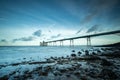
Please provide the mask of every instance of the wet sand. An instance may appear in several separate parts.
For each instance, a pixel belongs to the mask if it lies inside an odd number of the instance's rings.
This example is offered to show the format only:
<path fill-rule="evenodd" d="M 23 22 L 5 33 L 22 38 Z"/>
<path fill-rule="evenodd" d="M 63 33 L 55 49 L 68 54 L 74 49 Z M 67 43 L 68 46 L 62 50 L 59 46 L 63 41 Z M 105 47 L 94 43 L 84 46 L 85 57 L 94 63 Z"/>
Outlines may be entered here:
<path fill-rule="evenodd" d="M 28 69 L 27 68 L 23 70 L 20 68 L 16 69 L 12 71 L 8 74 L 4 75 L 0 77 L 0 80 L 36 80 L 120 80 L 120 48 L 109 48 L 93 49 L 94 48 L 87 50 L 82 50 L 78 52 L 74 51 L 76 50 L 71 50 L 71 55 L 63 56 L 59 57 L 51 56 L 50 58 L 46 58 L 46 60 L 44 61 L 25 61 L 18 63 L 8 64 L 4 65 L 0 65 L 0 69 L 2 69 L 6 67 L 14 67 L 24 65 L 24 66 L 31 65 L 37 65 L 36 67 Z M 84 53 L 86 55 L 81 55 Z"/>

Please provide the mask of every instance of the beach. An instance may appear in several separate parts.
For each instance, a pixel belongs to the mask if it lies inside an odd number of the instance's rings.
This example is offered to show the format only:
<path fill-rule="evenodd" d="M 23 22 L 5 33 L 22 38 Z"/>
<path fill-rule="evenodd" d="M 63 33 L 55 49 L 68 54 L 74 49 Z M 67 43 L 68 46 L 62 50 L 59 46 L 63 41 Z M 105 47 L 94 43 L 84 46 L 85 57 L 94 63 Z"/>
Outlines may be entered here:
<path fill-rule="evenodd" d="M 16 58 L 18 61 L 10 62 L 4 62 L 4 64 L 1 60 L 0 69 L 0 80 L 39 80 L 119 80 L 120 78 L 120 48 L 118 47 L 101 47 L 97 48 L 91 47 L 93 48 L 71 48 L 67 49 L 66 53 L 70 52 L 69 53 L 69 54 L 64 55 L 61 48 L 61 52 L 60 52 L 59 51 L 57 55 L 56 51 L 54 56 L 52 52 L 51 55 L 43 57 L 44 56 L 40 55 L 37 57 L 30 55 L 29 56 L 30 59 L 27 58 L 29 57 L 24 56 L 21 60 Z M 38 57 L 42 56 L 43 58 L 44 59 Z M 52 49 L 46 49 L 50 51 Z M 35 58 L 39 58 L 37 59 L 33 59 Z M 59 54 L 60 53 L 61 53 L 61 55 Z"/>

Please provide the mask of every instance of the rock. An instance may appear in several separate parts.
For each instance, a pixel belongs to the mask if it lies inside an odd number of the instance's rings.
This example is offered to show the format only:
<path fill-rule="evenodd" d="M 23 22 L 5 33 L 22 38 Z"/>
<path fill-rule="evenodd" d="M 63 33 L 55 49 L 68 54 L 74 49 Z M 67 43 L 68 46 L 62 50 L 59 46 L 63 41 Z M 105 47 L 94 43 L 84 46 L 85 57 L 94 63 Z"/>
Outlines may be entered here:
<path fill-rule="evenodd" d="M 89 55 L 89 51 L 87 50 L 85 50 L 85 55 L 88 56 Z"/>
<path fill-rule="evenodd" d="M 64 73 L 68 70 L 65 69 L 61 69 L 59 71 L 62 73 Z"/>
<path fill-rule="evenodd" d="M 22 58 L 25 60 L 27 58 Z"/>
<path fill-rule="evenodd" d="M 70 77 L 70 74 L 66 74 L 66 77 Z"/>
<path fill-rule="evenodd" d="M 63 61 L 59 60 L 57 60 L 57 64 L 63 64 Z"/>
<path fill-rule="evenodd" d="M 82 52 L 84 52 L 84 49 L 81 49 Z"/>
<path fill-rule="evenodd" d="M 61 60 L 61 57 L 58 57 L 58 60 Z"/>
<path fill-rule="evenodd" d="M 76 71 L 75 70 L 74 75 L 79 76 L 80 76 L 80 72 L 78 71 Z"/>
<path fill-rule="evenodd" d="M 75 70 L 80 68 L 81 64 L 75 63 L 77 64 L 73 64 L 72 66 L 74 70 L 75 68 Z"/>
<path fill-rule="evenodd" d="M 46 71 L 40 71 L 39 74 L 43 76 L 47 76 L 48 74 L 48 72 Z"/>
<path fill-rule="evenodd" d="M 54 56 L 54 60 L 57 60 L 59 58 L 55 57 Z"/>
<path fill-rule="evenodd" d="M 88 68 L 84 69 L 86 71 L 84 72 L 88 72 Z"/>
<path fill-rule="evenodd" d="M 55 76 L 59 76 L 57 75 L 61 76 L 62 74 L 62 73 L 58 71 L 54 71 L 53 73 Z"/>
<path fill-rule="evenodd" d="M 67 55 L 66 58 L 69 58 L 69 55 Z"/>
<path fill-rule="evenodd" d="M 96 74 L 99 73 L 99 71 L 95 69 L 90 69 L 88 75 L 94 78 L 97 78 L 98 75 Z"/>
<path fill-rule="evenodd" d="M 64 59 L 63 55 L 61 58 Z"/>
<path fill-rule="evenodd" d="M 37 70 L 42 70 L 42 66 L 40 66 L 35 69 Z"/>
<path fill-rule="evenodd" d="M 28 74 L 29 72 L 29 70 L 24 71 L 25 74 Z"/>
<path fill-rule="evenodd" d="M 69 71 L 74 71 L 74 68 L 68 68 Z"/>
<path fill-rule="evenodd" d="M 52 60 L 46 58 L 46 61 L 49 62 Z"/>
<path fill-rule="evenodd" d="M 71 59 L 68 54 L 66 57 L 69 61 Z"/>
<path fill-rule="evenodd" d="M 10 65 L 15 66 L 16 66 L 20 64 L 21 63 L 14 63 Z"/>
<path fill-rule="evenodd" d="M 97 50 L 97 53 L 101 53 L 101 51 L 99 50 Z"/>
<path fill-rule="evenodd" d="M 101 48 L 102 51 L 104 51 L 104 48 Z"/>
<path fill-rule="evenodd" d="M 14 76 L 14 80 L 26 80 L 27 77 L 24 75 L 16 75 L 18 76 Z"/>
<path fill-rule="evenodd" d="M 115 74 L 116 73 L 109 69 L 103 69 L 100 74 L 100 78 L 101 77 L 105 79 L 107 78 L 108 79 L 113 80 L 117 79 L 117 75 Z"/>
<path fill-rule="evenodd" d="M 78 53 L 78 57 L 79 56 L 83 53 L 79 51 Z"/>
<path fill-rule="evenodd" d="M 75 50 L 72 50 L 72 52 L 75 52 Z"/>
<path fill-rule="evenodd" d="M 30 74 L 25 74 L 24 77 L 26 79 L 31 77 L 33 76 L 29 73 Z M 19 79 L 19 78 L 18 77 L 18 79 Z"/>
<path fill-rule="evenodd" d="M 113 58 L 120 58 L 120 51 L 115 51 L 110 54 L 105 55 Z"/>
<path fill-rule="evenodd" d="M 96 55 L 96 53 L 94 52 L 92 52 L 92 55 Z"/>
<path fill-rule="evenodd" d="M 81 80 L 88 80 L 86 77 L 88 76 L 83 75 L 85 76 L 81 76 Z"/>
<path fill-rule="evenodd" d="M 14 71 L 9 74 L 10 76 L 16 74 L 16 71 Z"/>
<path fill-rule="evenodd" d="M 51 56 L 50 58 L 53 59 L 55 58 Z"/>
<path fill-rule="evenodd" d="M 17 75 L 18 76 L 14 76 L 15 79 L 19 79 L 21 77 Z"/>
<path fill-rule="evenodd" d="M 71 54 L 71 57 L 76 57 L 76 54 Z"/>
<path fill-rule="evenodd" d="M 105 59 L 102 59 L 101 65 L 104 66 L 112 66 L 113 64 Z"/>
<path fill-rule="evenodd" d="M 10 78 L 6 75 L 2 77 L 0 77 L 0 80 L 8 80 Z"/>
<path fill-rule="evenodd" d="M 51 71 L 52 69 L 52 67 L 50 66 L 45 66 L 47 67 L 43 67 L 42 70 L 42 71 L 47 72 Z"/>

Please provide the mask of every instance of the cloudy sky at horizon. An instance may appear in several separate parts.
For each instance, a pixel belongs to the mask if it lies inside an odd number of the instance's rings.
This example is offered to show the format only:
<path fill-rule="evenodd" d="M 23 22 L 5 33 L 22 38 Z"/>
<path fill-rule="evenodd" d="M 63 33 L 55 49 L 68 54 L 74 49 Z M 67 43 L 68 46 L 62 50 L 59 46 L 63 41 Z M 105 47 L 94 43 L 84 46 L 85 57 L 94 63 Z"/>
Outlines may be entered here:
<path fill-rule="evenodd" d="M 80 36 L 90 34 L 102 32 L 112 31 L 115 30 L 120 30 L 120 0 L 0 0 L 0 45 L 39 45 L 39 42 L 44 40 L 45 41 L 60 39 L 68 37 Z M 106 44 L 120 41 L 120 39 L 119 35 L 114 35 L 110 36 L 97 38 L 94 38 L 94 44 L 96 44 L 95 41 L 98 40 L 103 44 L 106 43 Z"/>

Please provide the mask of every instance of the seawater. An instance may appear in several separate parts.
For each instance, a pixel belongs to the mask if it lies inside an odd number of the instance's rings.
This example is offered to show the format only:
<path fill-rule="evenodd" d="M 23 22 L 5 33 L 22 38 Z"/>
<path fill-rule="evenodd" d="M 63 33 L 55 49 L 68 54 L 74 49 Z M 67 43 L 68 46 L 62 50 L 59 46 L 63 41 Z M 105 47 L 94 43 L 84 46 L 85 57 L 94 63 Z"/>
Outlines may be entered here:
<path fill-rule="evenodd" d="M 40 46 L 3 46 L 5 47 L 0 47 L 0 64 L 17 63 L 15 62 L 27 61 L 31 60 L 36 61 L 45 60 L 43 59 L 48 58 L 52 56 L 55 57 L 55 56 L 58 57 L 62 56 L 66 57 L 66 56 L 71 54 L 72 52 L 70 51 L 75 50 L 77 52 L 81 50 L 82 49 L 89 49 L 85 46 L 76 46 L 72 47 L 68 46 L 48 46 L 44 47 Z"/>

